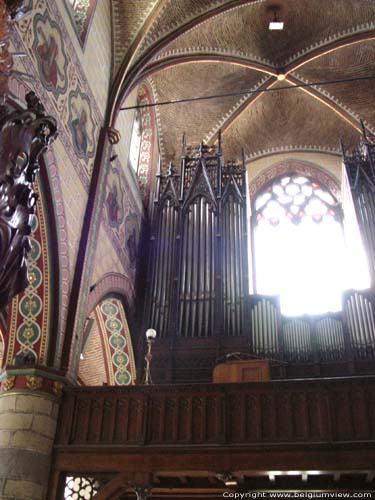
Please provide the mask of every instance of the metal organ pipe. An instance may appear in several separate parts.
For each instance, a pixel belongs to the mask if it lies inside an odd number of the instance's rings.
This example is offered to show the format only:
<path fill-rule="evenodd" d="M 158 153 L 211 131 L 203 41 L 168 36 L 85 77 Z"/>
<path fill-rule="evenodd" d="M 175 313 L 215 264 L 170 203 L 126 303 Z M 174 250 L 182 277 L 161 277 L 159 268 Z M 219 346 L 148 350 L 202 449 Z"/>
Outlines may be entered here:
<path fill-rule="evenodd" d="M 175 240 L 177 224 L 177 212 L 171 200 L 166 199 L 160 213 L 158 228 L 155 239 L 155 253 L 154 262 L 152 295 L 151 310 L 151 324 L 162 336 L 166 336 L 169 315 L 170 311 L 170 291 L 173 274 L 173 264 L 175 249 Z"/>

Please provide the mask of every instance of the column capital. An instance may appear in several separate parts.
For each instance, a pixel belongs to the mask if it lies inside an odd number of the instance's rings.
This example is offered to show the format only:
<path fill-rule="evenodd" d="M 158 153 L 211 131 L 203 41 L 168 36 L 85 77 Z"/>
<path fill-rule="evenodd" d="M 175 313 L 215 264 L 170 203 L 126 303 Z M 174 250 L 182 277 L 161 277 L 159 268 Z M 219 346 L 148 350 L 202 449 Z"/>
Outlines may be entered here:
<path fill-rule="evenodd" d="M 64 388 L 68 385 L 68 382 L 61 372 L 59 372 L 40 366 L 36 366 L 34 367 L 8 367 L 0 374 L 0 396 L 5 393 L 16 392 L 22 392 L 39 393 L 53 397 L 58 399 L 62 396 Z"/>

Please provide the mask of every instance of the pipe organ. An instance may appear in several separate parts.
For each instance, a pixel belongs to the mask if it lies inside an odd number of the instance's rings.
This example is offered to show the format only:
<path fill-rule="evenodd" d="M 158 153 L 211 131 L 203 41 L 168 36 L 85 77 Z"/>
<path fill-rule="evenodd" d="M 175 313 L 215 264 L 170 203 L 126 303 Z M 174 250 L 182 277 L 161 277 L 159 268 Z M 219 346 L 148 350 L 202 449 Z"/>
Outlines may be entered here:
<path fill-rule="evenodd" d="M 197 148 L 187 147 L 184 138 L 180 174 L 171 163 L 165 174 L 159 174 L 152 227 L 151 270 L 150 323 L 158 332 L 161 337 L 192 337 L 239 336 L 244 335 L 244 322 L 245 312 L 244 299 L 247 294 L 247 231 L 245 165 L 232 162 L 224 163 L 220 138 L 218 146 L 209 147 L 202 144 Z"/>
<path fill-rule="evenodd" d="M 171 163 L 166 171 L 158 174 L 151 224 L 146 310 L 144 317 L 144 328 L 153 328 L 159 333 L 153 349 L 153 377 L 155 381 L 175 382 L 211 380 L 213 369 L 218 360 L 228 359 L 230 354 L 271 360 L 272 377 L 328 376 L 354 372 L 363 373 L 370 371 L 375 355 L 375 297 L 373 291 L 348 291 L 343 295 L 343 311 L 317 316 L 285 317 L 280 314 L 279 297 L 256 295 L 249 295 L 248 289 L 246 187 L 245 163 L 224 162 L 220 135 L 217 146 L 187 147 L 184 137 L 179 171 Z M 375 144 L 365 134 L 361 148 L 351 156 L 343 155 L 360 227 L 365 239 L 375 278 Z"/>

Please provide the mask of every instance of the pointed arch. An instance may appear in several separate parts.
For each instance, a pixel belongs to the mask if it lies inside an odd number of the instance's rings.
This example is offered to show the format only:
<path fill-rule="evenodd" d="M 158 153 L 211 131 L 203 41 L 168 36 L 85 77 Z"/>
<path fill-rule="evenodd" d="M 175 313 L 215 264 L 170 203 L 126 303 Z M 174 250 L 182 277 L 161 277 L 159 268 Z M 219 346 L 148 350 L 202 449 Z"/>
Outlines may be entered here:
<path fill-rule="evenodd" d="M 86 321 L 86 326 L 81 347 L 78 368 L 78 380 L 84 385 L 131 385 L 135 383 L 136 375 L 133 346 L 125 310 L 121 298 L 111 293 L 99 301 Z"/>

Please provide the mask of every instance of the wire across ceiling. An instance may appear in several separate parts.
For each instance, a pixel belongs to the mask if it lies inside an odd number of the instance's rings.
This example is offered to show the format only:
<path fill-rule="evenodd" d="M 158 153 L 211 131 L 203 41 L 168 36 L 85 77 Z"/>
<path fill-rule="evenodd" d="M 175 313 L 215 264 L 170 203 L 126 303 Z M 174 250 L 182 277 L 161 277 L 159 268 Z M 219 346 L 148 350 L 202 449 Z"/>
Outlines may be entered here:
<path fill-rule="evenodd" d="M 127 111 L 158 106 L 173 105 L 185 103 L 229 97 L 238 96 L 251 95 L 269 92 L 282 91 L 290 90 L 300 88 L 306 88 L 318 86 L 364 81 L 371 80 L 375 80 L 375 75 L 358 77 L 325 81 L 321 81 L 310 83 L 303 83 L 299 84 L 291 83 L 288 85 L 272 88 L 253 90 L 247 90 L 243 91 L 203 96 L 199 96 L 187 98 L 174 99 L 170 100 L 137 105 L 133 106 L 128 106 L 120 108 L 120 111 Z"/>

